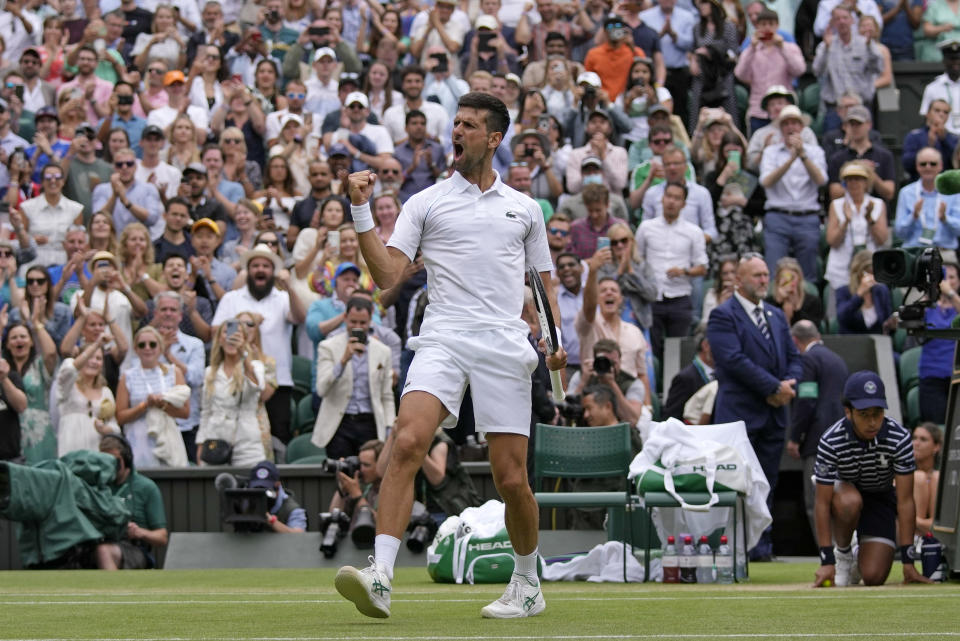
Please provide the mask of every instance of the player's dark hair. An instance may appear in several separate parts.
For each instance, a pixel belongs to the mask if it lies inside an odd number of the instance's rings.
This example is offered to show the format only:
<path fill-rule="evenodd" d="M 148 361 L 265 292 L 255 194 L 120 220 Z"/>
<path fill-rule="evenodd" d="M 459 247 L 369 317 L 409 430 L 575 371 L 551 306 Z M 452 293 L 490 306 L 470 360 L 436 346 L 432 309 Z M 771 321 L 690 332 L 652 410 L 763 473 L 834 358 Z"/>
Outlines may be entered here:
<path fill-rule="evenodd" d="M 470 92 L 461 96 L 458 102 L 458 108 L 469 108 L 487 111 L 485 123 L 488 132 L 499 132 L 505 138 L 510 122 L 509 112 L 504 102 L 492 95 L 480 92 Z"/>

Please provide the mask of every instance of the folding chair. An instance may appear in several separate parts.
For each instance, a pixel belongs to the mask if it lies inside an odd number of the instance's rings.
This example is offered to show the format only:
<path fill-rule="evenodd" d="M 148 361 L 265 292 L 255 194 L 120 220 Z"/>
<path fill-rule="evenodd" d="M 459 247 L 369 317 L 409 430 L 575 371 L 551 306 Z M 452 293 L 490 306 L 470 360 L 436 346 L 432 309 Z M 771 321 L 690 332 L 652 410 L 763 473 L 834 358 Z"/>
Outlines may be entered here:
<path fill-rule="evenodd" d="M 534 489 L 539 490 L 545 478 L 618 478 L 624 481 L 624 491 L 592 492 L 534 492 L 540 507 L 552 508 L 595 507 L 623 509 L 630 516 L 632 505 L 627 473 L 632 456 L 629 423 L 600 427 L 572 427 L 547 425 L 537 423 L 534 444 Z M 626 565 L 627 542 L 633 540 L 632 529 L 632 518 L 626 518 L 629 536 L 624 536 L 623 573 L 625 583 L 627 579 Z"/>

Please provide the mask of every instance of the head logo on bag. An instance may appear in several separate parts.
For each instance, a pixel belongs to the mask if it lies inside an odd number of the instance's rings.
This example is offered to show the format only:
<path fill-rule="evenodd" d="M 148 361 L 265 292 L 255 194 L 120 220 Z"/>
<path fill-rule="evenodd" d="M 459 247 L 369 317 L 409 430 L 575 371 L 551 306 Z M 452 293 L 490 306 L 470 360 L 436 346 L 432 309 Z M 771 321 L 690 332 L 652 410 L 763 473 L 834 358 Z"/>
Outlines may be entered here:
<path fill-rule="evenodd" d="M 471 543 L 467 546 L 469 551 L 487 551 L 499 549 L 512 549 L 512 545 L 510 541 L 495 540 L 493 541 L 487 541 L 476 543 Z"/>

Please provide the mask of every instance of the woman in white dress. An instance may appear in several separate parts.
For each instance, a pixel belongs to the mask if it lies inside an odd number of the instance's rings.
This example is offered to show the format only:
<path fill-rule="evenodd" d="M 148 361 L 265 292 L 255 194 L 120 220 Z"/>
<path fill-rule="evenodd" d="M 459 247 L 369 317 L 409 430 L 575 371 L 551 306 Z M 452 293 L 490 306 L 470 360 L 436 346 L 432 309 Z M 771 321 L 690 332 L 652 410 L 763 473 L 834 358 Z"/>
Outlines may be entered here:
<path fill-rule="evenodd" d="M 57 375 L 59 424 L 58 441 L 58 458 L 72 451 L 83 450 L 98 451 L 101 437 L 108 434 L 120 434 L 120 429 L 116 421 L 116 403 L 103 375 L 103 347 L 111 338 L 103 334 L 100 339 L 89 344 L 75 359 L 69 357 L 63 361 Z"/>
<path fill-rule="evenodd" d="M 258 405 L 265 385 L 265 368 L 263 362 L 254 358 L 253 350 L 249 345 L 240 319 L 234 318 L 224 323 L 217 329 L 210 354 L 210 365 L 206 370 L 201 405 L 200 425 L 196 436 L 198 465 L 214 464 L 204 460 L 204 442 L 218 440 L 226 441 L 232 448 L 230 459 L 225 464 L 242 467 L 252 467 L 266 458 L 257 412 Z"/>
<path fill-rule="evenodd" d="M 188 418 L 190 410 L 188 401 L 181 408 L 164 401 L 163 394 L 175 385 L 185 385 L 185 380 L 178 368 L 162 364 L 159 360 L 165 349 L 164 340 L 154 326 L 144 326 L 134 336 L 133 344 L 135 356 L 134 365 L 122 373 L 118 386 L 117 397 L 117 422 L 124 427 L 124 433 L 134 451 L 134 463 L 137 468 L 159 467 L 160 463 L 154 453 L 156 439 L 149 435 L 146 417 L 147 410 L 152 407 L 161 409 L 172 418 Z"/>

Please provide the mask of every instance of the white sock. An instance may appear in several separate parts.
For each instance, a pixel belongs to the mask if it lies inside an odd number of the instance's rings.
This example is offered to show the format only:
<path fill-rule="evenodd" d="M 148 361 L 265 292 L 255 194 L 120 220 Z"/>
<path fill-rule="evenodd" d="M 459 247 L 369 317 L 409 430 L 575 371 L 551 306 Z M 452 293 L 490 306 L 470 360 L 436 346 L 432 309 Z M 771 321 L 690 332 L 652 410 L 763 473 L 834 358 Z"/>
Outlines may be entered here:
<path fill-rule="evenodd" d="M 400 544 L 400 539 L 386 534 L 380 534 L 375 536 L 375 561 L 381 571 L 383 571 L 392 581 L 394 567 Z"/>
<path fill-rule="evenodd" d="M 533 552 L 527 555 L 520 555 L 515 552 L 515 568 L 514 573 L 525 577 L 534 584 L 538 584 L 539 580 L 537 572 L 538 547 Z"/>

